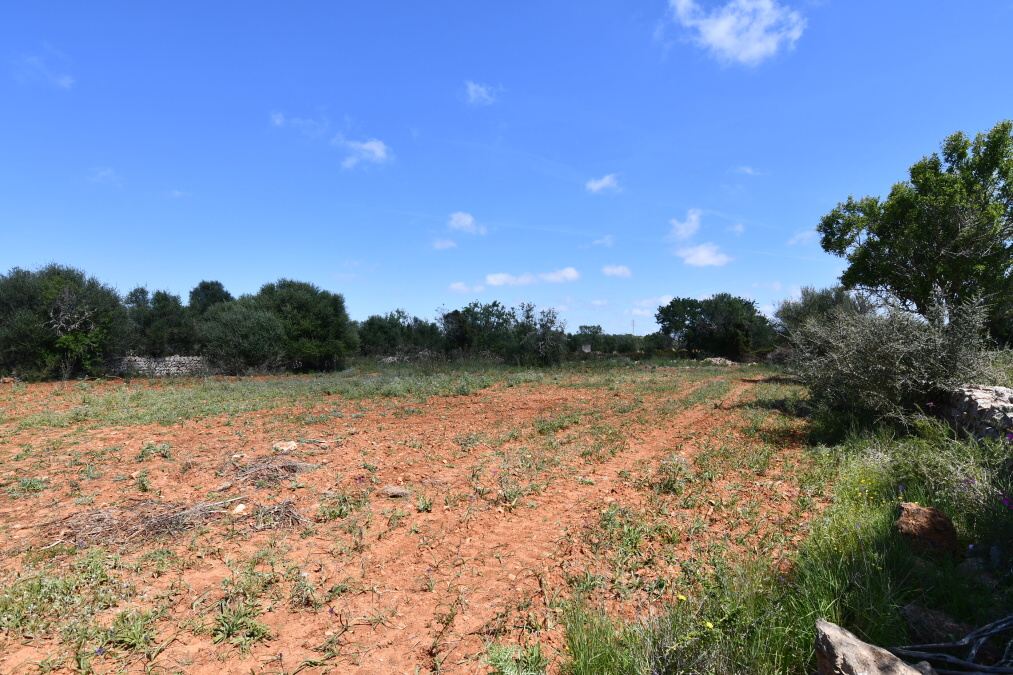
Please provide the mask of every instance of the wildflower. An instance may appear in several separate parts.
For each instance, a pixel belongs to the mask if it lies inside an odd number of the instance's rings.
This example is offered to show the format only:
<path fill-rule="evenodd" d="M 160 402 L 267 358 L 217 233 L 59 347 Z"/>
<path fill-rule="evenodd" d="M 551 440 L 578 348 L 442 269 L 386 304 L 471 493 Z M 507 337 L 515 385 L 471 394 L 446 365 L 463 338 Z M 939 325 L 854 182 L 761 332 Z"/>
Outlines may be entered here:
<path fill-rule="evenodd" d="M 95 654 L 99 656 L 100 656 L 104 655 L 106 651 L 104 647 L 101 646 L 95 649 Z"/>
<path fill-rule="evenodd" d="M 713 630 L 714 626 L 712 622 L 708 621 L 706 621 L 704 625 L 709 630 Z"/>
<path fill-rule="evenodd" d="M 1013 442 L 1013 432 L 1008 432 L 1005 437 L 1007 441 Z"/>
<path fill-rule="evenodd" d="M 683 602 L 687 600 L 687 598 L 685 595 L 679 594 L 677 597 L 678 600 Z"/>

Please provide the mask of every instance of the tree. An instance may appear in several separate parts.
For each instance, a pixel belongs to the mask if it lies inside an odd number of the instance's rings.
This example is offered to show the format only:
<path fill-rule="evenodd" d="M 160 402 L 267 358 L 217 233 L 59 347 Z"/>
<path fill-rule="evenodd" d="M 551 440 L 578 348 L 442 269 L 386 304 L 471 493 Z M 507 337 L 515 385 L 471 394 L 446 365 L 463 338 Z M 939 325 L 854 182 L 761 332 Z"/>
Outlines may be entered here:
<path fill-rule="evenodd" d="M 343 297 L 317 287 L 310 283 L 283 279 L 264 285 L 254 298 L 258 305 L 274 314 L 280 320 L 285 332 L 283 345 L 288 367 L 295 370 L 329 370 L 342 368 L 344 357 L 358 350 L 358 342 L 354 327 L 347 314 Z"/>
<path fill-rule="evenodd" d="M 959 131 L 944 140 L 941 153 L 925 157 L 910 167 L 908 180 L 895 184 L 886 199 L 868 196 L 858 199 L 850 197 L 821 219 L 818 229 L 824 250 L 848 260 L 848 266 L 840 277 L 845 288 L 866 290 L 898 301 L 905 307 L 927 317 L 932 306 L 940 305 L 944 322 L 953 310 L 981 296 L 990 307 L 989 324 L 993 337 L 1009 340 L 1013 331 L 1013 179 L 1013 122 L 1005 121 L 971 140 Z"/>
<path fill-rule="evenodd" d="M 132 328 L 131 350 L 141 355 L 157 357 L 194 353 L 196 338 L 194 321 L 178 296 L 165 291 L 157 291 L 152 295 L 142 286 L 130 291 L 125 298 L 124 303 Z"/>
<path fill-rule="evenodd" d="M 29 378 L 45 378 L 57 375 L 66 378 L 81 374 L 96 375 L 101 373 L 110 359 L 121 354 L 129 335 L 129 323 L 118 293 L 82 271 L 73 268 L 52 264 L 35 271 L 15 268 L 6 275 L 0 275 L 0 372 L 8 372 Z"/>
<path fill-rule="evenodd" d="M 399 309 L 384 315 L 372 315 L 358 326 L 360 350 L 364 355 L 390 355 L 413 351 L 417 352 L 437 350 L 442 347 L 442 337 L 439 327 L 433 322 L 410 316 L 403 310 Z"/>
<path fill-rule="evenodd" d="M 188 308 L 196 317 L 200 317 L 212 306 L 216 304 L 233 300 L 233 296 L 227 291 L 222 283 L 218 281 L 202 281 L 190 291 L 188 304 Z"/>
<path fill-rule="evenodd" d="M 197 336 L 201 354 L 208 358 L 214 365 L 229 374 L 242 374 L 252 371 L 262 371 L 276 368 L 284 362 L 285 329 L 280 319 L 272 313 L 248 298 L 235 301 L 216 303 L 207 310 L 197 325 Z"/>
<path fill-rule="evenodd" d="M 766 352 L 773 348 L 775 336 L 773 329 L 766 317 L 759 313 L 753 301 L 722 292 L 704 300 L 697 300 L 690 298 L 675 298 L 666 305 L 659 307 L 656 317 L 662 332 L 683 348 L 695 354 L 704 354 L 735 359 L 740 359 L 753 354 Z"/>
<path fill-rule="evenodd" d="M 843 286 L 837 285 L 829 288 L 819 289 L 811 287 L 802 287 L 799 299 L 789 299 L 782 301 L 775 313 L 778 330 L 784 335 L 789 335 L 799 330 L 809 320 L 824 322 L 833 320 L 831 317 L 835 310 L 864 314 L 873 310 L 873 303 L 863 295 L 848 292 Z"/>

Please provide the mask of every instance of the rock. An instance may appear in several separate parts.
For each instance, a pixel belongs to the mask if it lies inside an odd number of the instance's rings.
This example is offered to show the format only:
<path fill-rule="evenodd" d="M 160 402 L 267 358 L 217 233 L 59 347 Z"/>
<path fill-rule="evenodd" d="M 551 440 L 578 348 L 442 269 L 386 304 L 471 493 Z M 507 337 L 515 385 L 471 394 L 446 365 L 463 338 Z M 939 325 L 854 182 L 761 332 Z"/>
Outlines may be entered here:
<path fill-rule="evenodd" d="M 298 449 L 298 441 L 277 441 L 272 446 L 272 451 L 282 454 L 292 452 Z"/>
<path fill-rule="evenodd" d="M 910 603 L 901 609 L 901 613 L 906 621 L 912 641 L 919 644 L 950 642 L 957 641 L 972 631 L 973 627 L 957 622 L 943 612 L 923 607 L 914 603 Z"/>
<path fill-rule="evenodd" d="M 241 503 L 237 505 L 232 509 L 232 515 L 241 515 L 247 510 L 247 506 Z"/>
<path fill-rule="evenodd" d="M 732 366 L 736 365 L 735 362 L 725 358 L 719 357 L 710 357 L 702 360 L 705 362 L 713 365 L 724 366 Z"/>
<path fill-rule="evenodd" d="M 910 502 L 903 502 L 900 507 L 900 514 L 895 524 L 897 531 L 906 538 L 916 547 L 926 551 L 942 553 L 956 553 L 958 549 L 956 532 L 951 520 L 939 510 L 932 507 L 926 507 Z"/>
<path fill-rule="evenodd" d="M 381 488 L 381 493 L 388 498 L 406 498 L 411 495 L 408 489 L 401 486 L 393 485 L 388 485 Z"/>
<path fill-rule="evenodd" d="M 926 664 L 919 664 L 918 668 L 912 667 L 884 649 L 865 643 L 848 631 L 832 623 L 819 619 L 816 624 L 816 643 L 817 671 L 819 675 L 910 675 L 929 674 L 935 672 Z"/>

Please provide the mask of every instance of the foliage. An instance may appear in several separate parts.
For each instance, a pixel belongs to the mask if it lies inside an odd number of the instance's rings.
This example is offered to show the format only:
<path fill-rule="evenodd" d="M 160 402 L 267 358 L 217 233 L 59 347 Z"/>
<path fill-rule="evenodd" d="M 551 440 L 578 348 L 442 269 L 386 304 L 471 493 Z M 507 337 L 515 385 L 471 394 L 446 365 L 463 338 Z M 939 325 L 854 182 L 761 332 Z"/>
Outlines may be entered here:
<path fill-rule="evenodd" d="M 359 325 L 358 330 L 360 349 L 364 355 L 396 355 L 410 352 L 439 351 L 443 349 L 443 337 L 436 323 L 408 315 L 405 311 L 400 309 L 385 315 L 372 315 Z"/>
<path fill-rule="evenodd" d="M 196 285 L 189 293 L 188 308 L 195 316 L 201 316 L 212 306 L 216 304 L 233 300 L 233 296 L 227 291 L 222 283 L 218 281 L 207 281 L 205 280 Z"/>
<path fill-rule="evenodd" d="M 0 373 L 11 373 L 29 379 L 59 376 L 66 378 L 80 374 L 93 375 L 100 373 L 110 359 L 123 353 L 128 338 L 129 326 L 126 313 L 115 290 L 73 268 L 52 264 L 35 271 L 16 268 L 5 275 L 0 275 Z"/>
<path fill-rule="evenodd" d="M 491 354 L 517 365 L 535 364 L 548 365 L 560 363 L 566 351 L 565 327 L 554 308 L 536 312 L 532 304 L 521 304 L 518 308 L 511 309 L 496 301 L 486 304 L 474 302 L 461 309 L 445 312 L 441 315 L 439 323 L 444 336 L 445 350 L 461 355 L 474 355 Z"/>
<path fill-rule="evenodd" d="M 156 357 L 162 357 L 172 355 L 185 355 L 194 353 L 196 338 L 196 328 L 190 314 L 178 296 L 165 291 L 158 291 L 150 295 L 147 289 L 139 287 L 129 292 L 124 301 L 131 324 L 132 332 L 131 347 L 135 353 Z"/>
<path fill-rule="evenodd" d="M 655 316 L 663 332 L 681 347 L 692 353 L 738 359 L 770 351 L 774 345 L 774 332 L 770 323 L 757 309 L 753 301 L 722 292 L 704 300 L 689 298 L 674 298 L 666 305 L 659 308 Z"/>
<path fill-rule="evenodd" d="M 924 316 L 936 304 L 946 312 L 981 295 L 990 305 L 989 325 L 994 338 L 1009 341 L 1013 335 L 1013 167 L 1013 122 L 1005 121 L 971 140 L 959 131 L 944 140 L 941 153 L 925 157 L 910 167 L 908 180 L 894 185 L 886 200 L 868 196 L 860 199 L 850 197 L 825 216 L 818 227 L 824 249 L 849 261 L 841 279 L 845 287 L 865 289 L 897 298 Z"/>
<path fill-rule="evenodd" d="M 342 368 L 346 356 L 354 352 L 358 346 L 354 327 L 347 314 L 343 296 L 321 289 L 310 283 L 283 279 L 264 285 L 254 299 L 257 305 L 273 314 L 279 321 L 283 331 L 282 345 L 285 363 L 292 370 L 333 370 Z"/>
<path fill-rule="evenodd" d="M 779 331 L 787 335 L 795 333 L 811 319 L 821 323 L 829 321 L 834 311 L 840 309 L 847 312 L 863 314 L 873 311 L 873 303 L 863 295 L 852 293 L 839 284 L 832 287 L 821 289 L 810 287 L 802 287 L 799 299 L 787 299 L 781 303 L 775 313 Z"/>
<path fill-rule="evenodd" d="M 215 304 L 205 314 L 197 326 L 197 335 L 201 353 L 209 358 L 211 362 L 227 373 L 236 374 L 275 368 L 284 360 L 285 329 L 280 319 L 269 311 L 248 299 Z"/>
<path fill-rule="evenodd" d="M 791 335 L 795 351 L 791 367 L 809 388 L 811 398 L 816 405 L 849 412 L 864 418 L 903 418 L 905 414 L 932 404 L 947 391 L 964 383 L 989 380 L 989 361 L 984 352 L 985 310 L 979 303 L 951 308 L 950 322 L 944 323 L 939 308 L 929 307 L 929 319 L 894 308 L 878 313 L 859 314 L 839 306 L 828 319 L 810 318 Z"/>

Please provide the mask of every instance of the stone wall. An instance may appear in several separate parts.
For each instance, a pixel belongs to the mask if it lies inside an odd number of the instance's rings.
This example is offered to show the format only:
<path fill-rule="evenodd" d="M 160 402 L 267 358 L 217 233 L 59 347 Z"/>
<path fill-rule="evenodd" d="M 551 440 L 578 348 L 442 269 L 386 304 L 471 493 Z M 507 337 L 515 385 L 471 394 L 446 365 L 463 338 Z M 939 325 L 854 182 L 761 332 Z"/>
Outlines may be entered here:
<path fill-rule="evenodd" d="M 953 393 L 950 409 L 945 412 L 951 421 L 980 437 L 995 438 L 1001 437 L 1013 431 L 1013 389 L 994 386 L 962 387 Z"/>
<path fill-rule="evenodd" d="M 118 369 L 121 374 L 128 374 L 146 377 L 179 377 L 207 375 L 211 373 L 210 365 L 204 357 L 198 356 L 188 356 L 150 357 L 128 356 L 119 360 Z"/>

